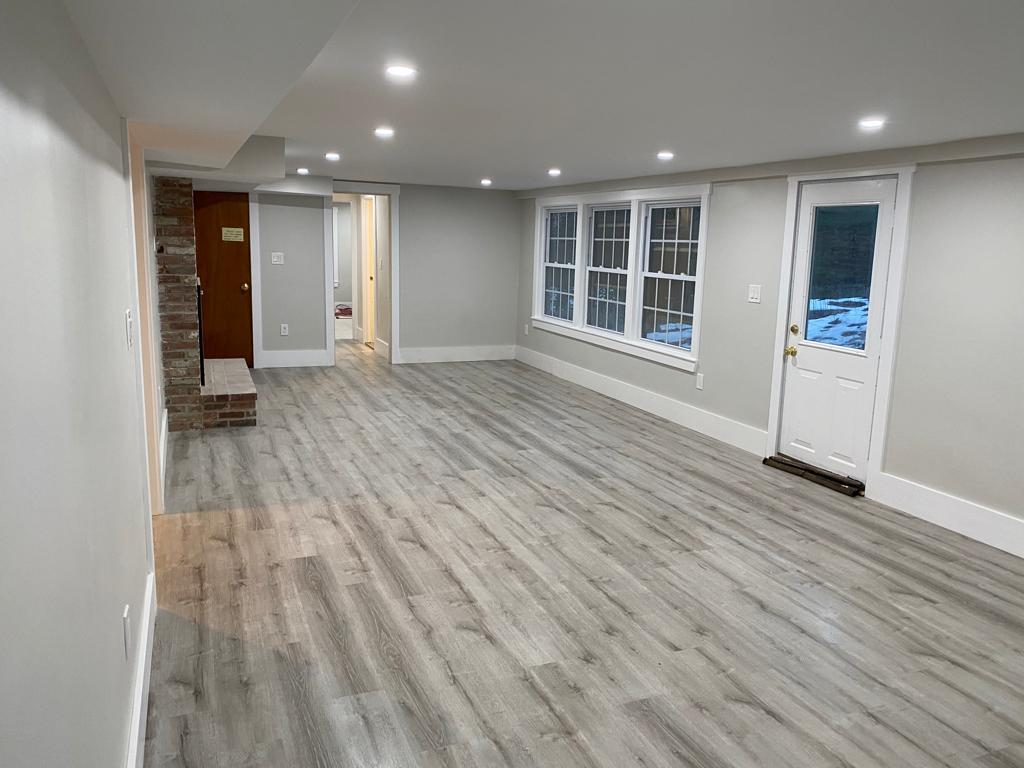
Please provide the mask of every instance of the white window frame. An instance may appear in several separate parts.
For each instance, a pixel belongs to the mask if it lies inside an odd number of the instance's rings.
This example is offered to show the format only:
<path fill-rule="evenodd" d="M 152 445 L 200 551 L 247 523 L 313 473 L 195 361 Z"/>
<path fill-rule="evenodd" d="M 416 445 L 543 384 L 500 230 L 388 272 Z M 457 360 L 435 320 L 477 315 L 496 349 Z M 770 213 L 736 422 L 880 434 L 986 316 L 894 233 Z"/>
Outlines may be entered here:
<path fill-rule="evenodd" d="M 539 256 L 540 261 L 538 266 L 540 291 L 538 300 L 535 305 L 535 314 L 545 321 L 564 323 L 575 322 L 579 313 L 578 294 L 581 250 L 579 245 L 580 233 L 580 227 L 579 212 L 576 206 L 547 206 L 541 214 L 544 220 L 540 222 L 541 231 L 540 243 L 543 249 Z M 573 300 L 572 321 L 567 321 L 544 313 L 544 299 L 546 268 L 550 266 L 562 270 L 573 269 Z M 573 235 L 574 253 L 574 262 L 570 265 L 547 261 L 548 247 L 550 236 L 549 225 L 549 214 L 576 212 L 576 229 Z"/>
<path fill-rule="evenodd" d="M 583 280 L 584 314 L 583 327 L 589 330 L 594 330 L 613 334 L 618 337 L 625 337 L 625 323 L 623 333 L 606 329 L 590 324 L 588 320 L 589 312 L 589 279 L 591 273 L 602 273 L 614 275 L 625 275 L 627 280 L 626 289 L 627 294 L 626 307 L 627 324 L 630 311 L 630 304 L 628 296 L 632 291 L 632 285 L 630 281 L 631 271 L 632 230 L 636 223 L 633 217 L 633 206 L 626 204 L 587 205 L 585 262 L 584 266 L 586 273 Z M 628 219 L 625 256 L 627 267 L 623 269 L 593 266 L 592 259 L 595 238 L 594 233 L 594 216 L 599 211 L 607 212 L 622 211 L 627 211 L 629 215 Z"/>
<path fill-rule="evenodd" d="M 531 327 L 691 372 L 697 370 L 698 360 L 711 184 L 704 184 L 537 198 L 535 222 L 534 297 Z M 698 254 L 691 349 L 685 350 L 640 338 L 643 275 L 646 270 L 646 252 L 649 212 L 653 204 L 699 204 L 701 209 L 698 236 Z M 625 333 L 621 334 L 586 325 L 587 300 L 586 282 L 590 261 L 590 210 L 610 205 L 629 205 L 631 209 L 628 253 L 627 299 Z M 576 251 L 576 275 L 573 322 L 564 321 L 543 315 L 544 257 L 547 246 L 547 214 L 551 209 L 577 208 Z"/>

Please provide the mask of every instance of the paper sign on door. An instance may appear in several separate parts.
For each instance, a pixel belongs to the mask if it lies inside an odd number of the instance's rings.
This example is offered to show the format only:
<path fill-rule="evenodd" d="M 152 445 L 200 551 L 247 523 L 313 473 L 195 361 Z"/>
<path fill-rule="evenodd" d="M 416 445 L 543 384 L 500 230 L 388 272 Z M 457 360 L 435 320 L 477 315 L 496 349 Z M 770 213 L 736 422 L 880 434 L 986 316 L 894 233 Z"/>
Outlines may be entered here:
<path fill-rule="evenodd" d="M 238 227 L 222 227 L 222 241 L 240 242 L 244 242 L 244 228 Z"/>

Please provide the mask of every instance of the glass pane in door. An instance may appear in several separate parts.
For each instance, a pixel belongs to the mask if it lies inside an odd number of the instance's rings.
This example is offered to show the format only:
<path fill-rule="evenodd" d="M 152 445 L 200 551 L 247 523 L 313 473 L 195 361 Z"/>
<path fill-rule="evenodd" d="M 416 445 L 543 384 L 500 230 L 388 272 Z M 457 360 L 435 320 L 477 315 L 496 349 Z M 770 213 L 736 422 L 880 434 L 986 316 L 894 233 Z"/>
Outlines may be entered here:
<path fill-rule="evenodd" d="M 815 207 L 809 280 L 805 338 L 809 341 L 861 350 L 865 348 L 878 212 L 878 204 L 859 204 L 855 205 L 821 206 Z"/>

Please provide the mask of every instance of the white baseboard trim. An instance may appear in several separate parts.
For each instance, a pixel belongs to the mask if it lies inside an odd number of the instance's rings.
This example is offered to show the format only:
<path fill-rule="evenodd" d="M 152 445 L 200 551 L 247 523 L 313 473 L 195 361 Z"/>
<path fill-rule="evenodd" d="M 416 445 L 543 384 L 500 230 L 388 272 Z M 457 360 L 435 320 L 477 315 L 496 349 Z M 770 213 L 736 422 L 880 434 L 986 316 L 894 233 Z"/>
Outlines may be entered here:
<path fill-rule="evenodd" d="M 1024 559 L 1024 519 L 882 471 L 868 480 L 865 492 L 865 497 Z"/>
<path fill-rule="evenodd" d="M 551 374 L 618 400 L 759 456 L 763 453 L 766 437 L 766 431 L 728 418 L 680 401 L 567 362 L 519 345 L 516 349 L 516 359 Z"/>
<path fill-rule="evenodd" d="M 390 346 L 388 342 L 380 338 L 376 338 L 374 344 L 374 350 L 376 354 L 385 358 L 385 359 L 389 359 L 390 355 Z"/>
<path fill-rule="evenodd" d="M 168 442 L 168 409 L 164 408 L 162 414 L 160 430 L 159 444 L 158 448 L 159 454 L 160 492 L 161 496 L 159 508 L 163 508 L 164 492 L 166 485 L 166 473 Z"/>
<path fill-rule="evenodd" d="M 254 357 L 254 368 L 334 366 L 334 349 L 312 349 L 310 350 L 262 350 Z"/>
<path fill-rule="evenodd" d="M 502 360 L 516 359 L 516 345 L 491 345 L 489 346 L 431 347 L 410 348 L 402 347 L 400 363 L 468 362 L 473 361 Z"/>
<path fill-rule="evenodd" d="M 156 610 L 155 574 L 151 571 L 147 576 L 144 600 L 139 622 L 140 630 L 136 640 L 136 653 L 134 682 L 125 764 L 125 768 L 143 768 L 149 692 Z"/>

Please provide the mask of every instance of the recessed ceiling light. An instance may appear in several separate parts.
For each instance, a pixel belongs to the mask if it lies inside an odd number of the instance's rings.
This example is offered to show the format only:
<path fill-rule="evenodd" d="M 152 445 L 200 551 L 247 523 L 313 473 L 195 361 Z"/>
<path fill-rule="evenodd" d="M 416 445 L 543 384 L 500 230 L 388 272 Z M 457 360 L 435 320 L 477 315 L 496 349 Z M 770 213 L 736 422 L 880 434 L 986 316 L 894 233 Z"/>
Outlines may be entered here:
<path fill-rule="evenodd" d="M 547 170 L 548 175 L 552 177 L 556 177 L 560 176 L 562 171 L 558 167 L 554 167 Z"/>
<path fill-rule="evenodd" d="M 395 133 L 394 129 L 388 126 L 381 126 L 376 128 L 374 132 L 377 137 L 383 139 L 389 139 L 393 137 Z"/>
<path fill-rule="evenodd" d="M 415 68 L 407 65 L 394 64 L 387 67 L 385 71 L 387 77 L 393 81 L 402 82 L 408 82 L 412 80 L 417 76 L 418 72 Z"/>
<path fill-rule="evenodd" d="M 336 152 L 329 152 L 325 154 L 325 159 L 332 162 L 336 162 L 341 159 L 341 155 Z"/>
<path fill-rule="evenodd" d="M 483 178 L 479 181 L 481 185 L 487 187 L 491 186 L 492 182 L 493 181 L 489 178 Z"/>
<path fill-rule="evenodd" d="M 309 169 L 304 167 L 301 167 L 297 169 L 297 173 L 300 175 L 307 175 L 310 173 Z"/>
<path fill-rule="evenodd" d="M 668 161 L 674 159 L 674 152 L 667 150 L 664 150 L 657 152 L 657 159 L 663 161 Z"/>
<path fill-rule="evenodd" d="M 862 118 L 858 121 L 858 125 L 861 130 L 871 132 L 880 130 L 887 122 L 886 118 L 881 116 L 868 116 Z"/>

